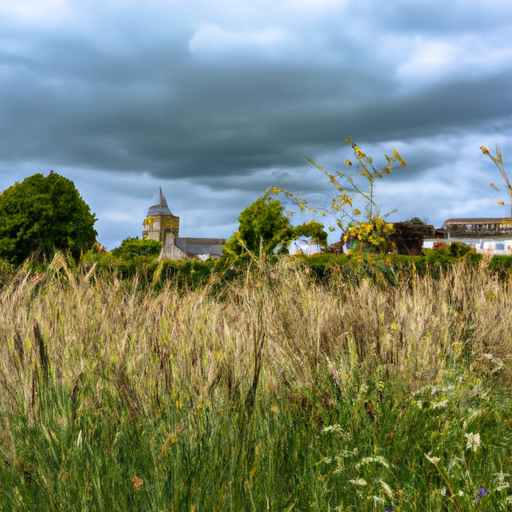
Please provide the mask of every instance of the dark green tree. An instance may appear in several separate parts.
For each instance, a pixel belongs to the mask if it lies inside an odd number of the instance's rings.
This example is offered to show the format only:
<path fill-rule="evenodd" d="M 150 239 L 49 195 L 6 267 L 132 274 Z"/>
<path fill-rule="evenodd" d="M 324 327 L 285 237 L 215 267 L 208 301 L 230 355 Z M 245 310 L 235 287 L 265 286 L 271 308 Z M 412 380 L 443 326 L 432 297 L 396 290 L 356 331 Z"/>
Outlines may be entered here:
<path fill-rule="evenodd" d="M 0 196 L 0 257 L 18 265 L 35 253 L 41 256 L 48 256 L 58 249 L 69 253 L 77 259 L 82 252 L 91 248 L 95 242 L 97 234 L 94 228 L 96 218 L 82 198 L 71 180 L 51 171 L 48 176 L 36 174 L 27 178 L 22 183 L 16 183 L 4 191 Z"/>
<path fill-rule="evenodd" d="M 280 201 L 272 198 L 267 193 L 243 210 L 239 217 L 239 231 L 234 234 L 227 243 L 224 249 L 225 254 L 233 256 L 240 256 L 250 253 L 258 255 L 261 247 L 266 255 L 272 254 L 280 247 L 285 250 L 290 241 L 302 235 L 311 236 L 324 246 L 328 238 L 322 226 L 319 222 L 308 222 L 296 227 L 292 226 L 289 218 L 285 215 L 283 206 Z"/>
<path fill-rule="evenodd" d="M 148 239 L 128 238 L 121 242 L 120 247 L 116 248 L 111 251 L 114 257 L 125 260 L 131 260 L 135 258 L 143 256 L 156 257 L 160 254 L 161 249 L 163 245 L 160 241 Z"/>

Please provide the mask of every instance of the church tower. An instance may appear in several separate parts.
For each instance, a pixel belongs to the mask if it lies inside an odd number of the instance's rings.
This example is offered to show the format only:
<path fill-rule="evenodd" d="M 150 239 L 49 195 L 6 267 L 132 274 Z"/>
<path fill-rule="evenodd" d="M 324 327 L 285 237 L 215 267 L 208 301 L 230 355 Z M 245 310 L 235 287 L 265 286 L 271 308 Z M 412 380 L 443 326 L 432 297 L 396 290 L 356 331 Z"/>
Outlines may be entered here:
<path fill-rule="evenodd" d="M 166 236 L 179 237 L 179 217 L 173 215 L 169 208 L 160 186 L 160 200 L 159 204 L 151 206 L 143 223 L 144 231 L 143 229 L 142 235 L 143 239 L 156 240 L 165 243 Z"/>

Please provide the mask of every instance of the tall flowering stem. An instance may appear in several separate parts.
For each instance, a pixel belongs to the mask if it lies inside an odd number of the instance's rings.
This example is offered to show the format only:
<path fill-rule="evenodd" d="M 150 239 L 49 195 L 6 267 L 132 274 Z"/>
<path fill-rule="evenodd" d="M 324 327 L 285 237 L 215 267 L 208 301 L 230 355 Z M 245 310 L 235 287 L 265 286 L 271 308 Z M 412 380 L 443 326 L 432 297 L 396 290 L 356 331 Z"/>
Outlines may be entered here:
<path fill-rule="evenodd" d="M 349 158 L 345 162 L 345 166 L 358 169 L 354 172 L 346 172 L 338 171 L 334 174 L 329 173 L 326 169 L 310 158 L 305 159 L 320 170 L 335 188 L 336 192 L 330 205 L 320 211 L 309 205 L 305 199 L 277 187 L 270 189 L 271 193 L 278 194 L 283 194 L 289 198 L 303 211 L 308 211 L 314 214 L 320 213 L 323 217 L 330 213 L 336 220 L 336 226 L 343 232 L 357 230 L 350 236 L 367 236 L 372 232 L 371 240 L 366 240 L 376 246 L 381 244 L 380 235 L 375 238 L 377 232 L 385 223 L 380 217 L 380 209 L 374 198 L 374 187 L 377 179 L 382 179 L 384 175 L 390 174 L 396 162 L 405 167 L 407 164 L 394 147 L 392 156 L 385 155 L 386 164 L 382 169 L 378 169 L 374 164 L 373 158 L 365 154 L 351 138 L 346 138 L 347 142 L 351 145 L 355 158 L 354 164 Z M 362 199 L 365 204 L 364 213 L 354 205 L 353 195 Z M 355 178 L 363 176 L 366 186 L 360 184 Z M 335 231 L 335 226 L 330 226 L 329 231 Z M 360 230 L 356 229 L 359 224 L 363 225 Z"/>
<path fill-rule="evenodd" d="M 481 146 L 480 150 L 492 160 L 500 172 L 500 173 L 506 184 L 509 196 L 510 211 L 510 215 L 512 218 L 512 187 L 509 180 L 504 166 L 503 159 L 499 144 L 496 142 L 496 156 L 493 156 L 485 146 Z M 491 182 L 490 185 L 494 189 L 499 191 L 495 184 Z M 504 206 L 504 202 L 500 200 L 496 203 Z"/>

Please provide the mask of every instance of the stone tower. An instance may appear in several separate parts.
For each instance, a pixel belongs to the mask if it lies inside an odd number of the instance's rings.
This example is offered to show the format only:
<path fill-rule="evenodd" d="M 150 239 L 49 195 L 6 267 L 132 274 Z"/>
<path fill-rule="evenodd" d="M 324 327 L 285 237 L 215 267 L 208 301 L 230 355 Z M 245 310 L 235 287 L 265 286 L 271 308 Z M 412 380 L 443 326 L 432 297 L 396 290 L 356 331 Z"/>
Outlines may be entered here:
<path fill-rule="evenodd" d="M 166 236 L 179 237 L 179 217 L 173 215 L 169 208 L 160 186 L 160 200 L 159 204 L 151 206 L 143 223 L 144 229 L 142 233 L 143 239 L 147 239 L 156 240 L 165 243 Z"/>

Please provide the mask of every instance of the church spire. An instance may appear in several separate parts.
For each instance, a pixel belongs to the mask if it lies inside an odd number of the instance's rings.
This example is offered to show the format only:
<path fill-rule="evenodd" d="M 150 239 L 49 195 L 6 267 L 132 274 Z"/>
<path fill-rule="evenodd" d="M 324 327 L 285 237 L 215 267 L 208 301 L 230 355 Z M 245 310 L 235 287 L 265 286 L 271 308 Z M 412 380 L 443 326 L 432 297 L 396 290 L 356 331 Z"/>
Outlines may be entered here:
<path fill-rule="evenodd" d="M 164 241 L 167 234 L 175 237 L 179 237 L 179 217 L 173 215 L 169 208 L 161 187 L 159 187 L 159 203 L 152 206 L 148 210 L 146 218 L 143 224 L 146 229 L 143 232 L 143 238 L 146 238 Z"/>
<path fill-rule="evenodd" d="M 159 196 L 158 213 L 161 215 L 172 215 L 172 214 L 168 206 L 168 204 L 164 195 L 161 187 L 159 187 Z"/>

